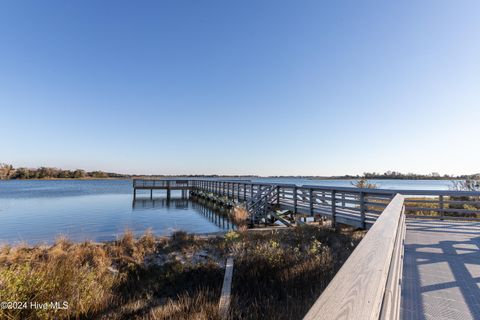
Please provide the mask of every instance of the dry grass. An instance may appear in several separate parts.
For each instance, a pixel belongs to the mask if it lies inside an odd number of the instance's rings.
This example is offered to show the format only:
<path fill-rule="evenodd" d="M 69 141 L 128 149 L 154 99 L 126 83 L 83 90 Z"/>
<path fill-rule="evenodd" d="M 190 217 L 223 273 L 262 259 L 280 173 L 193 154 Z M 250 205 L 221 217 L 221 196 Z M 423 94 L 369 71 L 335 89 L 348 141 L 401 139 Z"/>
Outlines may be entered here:
<path fill-rule="evenodd" d="M 235 266 L 233 286 L 233 298 L 230 319 L 301 319 L 328 284 L 340 267 L 348 257 L 363 236 L 363 232 L 356 232 L 345 234 L 339 234 L 332 229 L 309 226 L 303 226 L 292 229 L 261 233 L 241 233 L 229 246 L 235 257 Z"/>
<path fill-rule="evenodd" d="M 246 208 L 239 206 L 235 206 L 232 210 L 231 216 L 233 221 L 237 226 L 239 230 L 244 231 L 247 229 L 248 220 L 249 214 Z"/>
<path fill-rule="evenodd" d="M 70 307 L 65 310 L 0 310 L 0 319 L 213 319 L 217 319 L 218 301 L 223 279 L 223 263 L 226 256 L 233 253 L 235 260 L 233 287 L 233 297 L 230 319 L 300 319 L 315 300 L 353 249 L 363 234 L 358 233 L 340 234 L 331 229 L 306 226 L 288 230 L 269 232 L 229 232 L 225 237 L 201 238 L 178 231 L 169 239 L 155 238 L 149 231 L 137 240 L 129 230 L 119 240 L 103 244 L 87 243 L 73 243 L 64 238 L 58 238 L 54 245 L 29 247 L 24 245 L 14 247 L 4 246 L 0 248 L 0 295 L 3 301 L 67 301 Z"/>
<path fill-rule="evenodd" d="M 28 247 L 23 245 L 12 248 L 5 245 L 0 251 L 0 296 L 3 301 L 22 301 L 43 303 L 48 302 L 68 302 L 68 310 L 41 310 L 30 308 L 15 310 L 0 310 L 0 318 L 15 319 L 33 319 L 74 318 L 89 317 L 102 311 L 113 303 L 115 299 L 114 288 L 125 279 L 129 269 L 141 263 L 146 253 L 153 252 L 155 245 L 154 237 L 148 232 L 138 240 L 134 240 L 132 232 L 127 231 L 119 241 L 101 245 L 88 242 L 76 244 L 63 237 L 58 238 L 52 246 L 42 246 Z"/>
<path fill-rule="evenodd" d="M 480 211 L 480 205 L 474 202 L 480 201 L 477 197 L 458 197 L 445 197 L 444 200 L 445 200 L 444 207 L 446 209 L 453 209 L 460 210 L 457 212 L 444 212 L 443 216 L 480 218 L 480 213 L 464 213 L 460 211 L 463 210 Z M 438 197 L 417 197 L 413 198 L 405 198 L 405 205 L 408 207 L 407 214 L 421 216 L 441 216 L 437 210 L 439 210 L 440 206 Z M 448 203 L 448 201 L 461 201 L 468 202 L 462 204 L 452 203 Z M 417 210 L 414 208 L 422 208 L 422 210 Z M 417 202 L 422 201 L 424 202 Z"/>
<path fill-rule="evenodd" d="M 63 239 L 59 239 L 51 248 L 36 247 L 31 249 L 24 247 L 15 248 L 3 253 L 0 259 L 2 263 L 0 270 L 0 295 L 3 301 L 22 301 L 43 303 L 48 302 L 69 302 L 69 310 L 57 310 L 56 314 L 51 310 L 22 309 L 18 310 L 0 310 L 0 318 L 25 319 L 31 318 L 50 319 L 54 315 L 60 317 L 78 317 L 82 315 L 88 315 L 97 313 L 108 305 L 112 298 L 112 293 L 111 289 L 115 280 L 115 276 L 108 268 L 112 262 L 103 248 L 86 243 L 79 245 L 75 245 Z"/>

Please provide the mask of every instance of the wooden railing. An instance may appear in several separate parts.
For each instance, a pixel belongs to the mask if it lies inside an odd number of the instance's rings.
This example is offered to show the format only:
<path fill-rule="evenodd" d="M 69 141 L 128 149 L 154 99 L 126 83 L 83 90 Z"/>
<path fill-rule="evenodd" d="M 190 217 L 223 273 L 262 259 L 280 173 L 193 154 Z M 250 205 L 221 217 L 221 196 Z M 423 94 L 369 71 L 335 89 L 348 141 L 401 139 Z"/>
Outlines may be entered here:
<path fill-rule="evenodd" d="M 179 179 L 175 180 L 165 179 L 133 179 L 133 187 L 136 188 L 176 188 L 191 187 L 192 185 L 191 180 L 183 180 Z"/>
<path fill-rule="evenodd" d="M 194 188 L 228 197 L 235 200 L 247 202 L 252 199 L 263 189 L 273 186 L 277 188 L 276 192 L 277 196 L 274 202 L 282 209 L 292 210 L 294 213 L 313 216 L 320 215 L 331 219 L 335 222 L 347 224 L 366 229 L 370 228 L 397 192 L 405 196 L 405 210 L 407 215 L 452 219 L 480 219 L 480 192 L 428 190 L 400 190 L 378 189 L 365 189 L 350 187 L 335 187 L 308 185 L 299 186 L 292 184 L 260 183 L 247 180 L 218 180 L 192 179 L 188 180 L 162 179 L 158 180 L 144 179 L 136 179 L 133 184 L 134 188 L 155 188 L 159 187 L 182 188 Z"/>
<path fill-rule="evenodd" d="M 401 280 L 403 260 L 403 244 L 405 232 L 404 197 L 398 193 L 392 200 L 360 243 L 303 319 L 337 319 L 393 319 L 399 319 L 400 310 Z"/>

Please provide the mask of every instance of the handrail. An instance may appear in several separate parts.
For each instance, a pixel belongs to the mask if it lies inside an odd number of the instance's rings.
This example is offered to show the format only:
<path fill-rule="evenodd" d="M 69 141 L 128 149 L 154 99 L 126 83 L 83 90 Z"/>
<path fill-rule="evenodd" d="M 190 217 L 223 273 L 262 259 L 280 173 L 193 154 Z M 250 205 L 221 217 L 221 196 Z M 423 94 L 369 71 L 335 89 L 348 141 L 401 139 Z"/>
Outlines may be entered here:
<path fill-rule="evenodd" d="M 399 319 L 400 287 L 398 277 L 392 277 L 393 271 L 398 269 L 404 261 L 398 258 L 398 253 L 403 250 L 404 224 L 404 197 L 398 193 L 389 204 L 363 239 L 303 319 L 317 319 L 334 320 L 341 319 Z"/>
<path fill-rule="evenodd" d="M 155 189 L 180 187 L 191 188 L 207 188 L 211 191 L 226 194 L 234 189 L 238 192 L 231 195 L 249 203 L 265 187 L 277 187 L 281 196 L 278 202 L 281 209 L 288 209 L 298 213 L 313 215 L 319 214 L 335 219 L 334 215 L 338 214 L 339 222 L 349 224 L 363 228 L 369 228 L 396 193 L 403 194 L 406 198 L 405 202 L 406 214 L 408 215 L 446 219 L 480 219 L 480 191 L 425 190 L 364 189 L 366 188 L 325 186 L 311 185 L 300 185 L 271 182 L 253 182 L 249 180 L 189 179 L 177 179 L 134 179 L 134 188 L 147 189 L 153 186 Z M 338 199 L 328 200 L 330 195 L 335 195 Z M 247 186 L 251 194 L 244 194 Z M 241 198 L 238 190 L 244 190 Z M 177 185 L 178 180 L 183 182 Z M 256 186 L 254 192 L 252 186 Z"/>

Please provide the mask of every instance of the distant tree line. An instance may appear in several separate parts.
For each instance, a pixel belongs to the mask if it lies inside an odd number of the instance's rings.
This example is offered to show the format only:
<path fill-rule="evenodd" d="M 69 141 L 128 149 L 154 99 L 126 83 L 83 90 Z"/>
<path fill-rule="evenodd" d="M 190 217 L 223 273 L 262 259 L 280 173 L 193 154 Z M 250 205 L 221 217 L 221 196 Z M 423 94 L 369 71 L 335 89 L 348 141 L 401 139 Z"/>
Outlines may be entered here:
<path fill-rule="evenodd" d="M 99 171 L 92 171 L 88 172 L 80 169 L 72 170 L 65 170 L 51 167 L 29 168 L 15 168 L 9 164 L 0 164 L 0 179 L 71 179 L 94 178 L 139 178 L 143 177 L 154 178 L 170 178 L 174 177 L 191 178 L 195 177 L 200 178 L 257 178 L 260 176 L 254 175 L 131 175 L 114 173 Z M 455 176 L 453 175 L 440 175 L 439 173 L 423 174 L 419 174 L 409 173 L 405 174 L 394 171 L 388 171 L 384 173 L 366 172 L 362 175 L 324 176 L 270 176 L 270 178 L 293 178 L 316 179 L 348 179 L 360 181 L 359 185 L 363 185 L 363 181 L 375 179 L 394 179 L 417 180 L 431 179 L 436 180 L 465 180 L 474 181 L 469 183 L 478 187 L 480 178 L 480 174 L 464 175 Z"/>
<path fill-rule="evenodd" d="M 0 179 L 71 179 L 94 178 L 123 178 L 128 177 L 127 175 L 98 171 L 93 171 L 89 172 L 80 169 L 72 170 L 66 170 L 48 167 L 32 168 L 15 168 L 11 165 L 7 164 L 0 164 Z"/>
<path fill-rule="evenodd" d="M 461 175 L 457 176 L 444 174 L 444 175 L 434 172 L 430 174 L 426 174 L 404 173 L 393 171 L 388 171 L 384 173 L 368 172 L 364 172 L 363 176 L 343 176 L 353 179 L 357 178 L 372 179 L 381 179 L 414 180 L 452 180 L 456 179 L 463 180 L 469 179 L 476 180 L 480 179 L 480 174 L 465 175 Z"/>

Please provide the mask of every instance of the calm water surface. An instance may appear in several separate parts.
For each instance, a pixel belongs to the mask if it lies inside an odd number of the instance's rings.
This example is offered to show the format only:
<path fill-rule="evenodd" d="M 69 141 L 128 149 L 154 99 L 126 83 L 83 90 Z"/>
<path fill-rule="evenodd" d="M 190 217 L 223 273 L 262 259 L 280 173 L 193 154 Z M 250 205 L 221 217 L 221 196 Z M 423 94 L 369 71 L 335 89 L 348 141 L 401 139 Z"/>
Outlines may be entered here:
<path fill-rule="evenodd" d="M 52 181 L 32 180 L 19 181 L 12 180 L 8 181 L 0 181 L 0 243 L 15 243 L 24 241 L 28 243 L 52 242 L 58 235 L 66 235 L 71 239 L 77 241 L 91 240 L 96 241 L 105 241 L 114 239 L 128 229 L 139 235 L 149 228 L 157 235 L 168 235 L 178 229 L 193 233 L 203 233 L 216 232 L 232 228 L 231 223 L 207 208 L 186 199 L 182 199 L 180 192 L 173 192 L 171 201 L 167 202 L 162 191 L 156 191 L 154 202 L 147 199 L 132 202 L 132 184 L 130 180 L 56 180 Z M 419 181 L 399 180 L 381 180 L 375 181 L 381 188 L 398 189 L 416 189 L 445 190 L 450 186 L 450 181 L 423 180 Z M 329 186 L 351 186 L 351 180 L 324 180 L 284 179 L 251 179 L 255 181 L 262 181 Z"/>
<path fill-rule="evenodd" d="M 162 190 L 156 192 L 154 201 L 140 199 L 133 203 L 131 180 L 79 180 L 51 181 L 27 180 L 25 181 L 0 181 L 0 243 L 15 243 L 24 241 L 28 243 L 51 242 L 59 235 L 66 235 L 71 239 L 77 241 L 91 240 L 96 241 L 114 240 L 128 228 L 138 235 L 150 228 L 157 235 L 168 235 L 178 229 L 193 233 L 205 233 L 216 232 L 233 228 L 230 223 L 214 212 L 187 199 L 181 199 L 181 192 L 173 192 L 170 202 L 165 201 Z"/>

